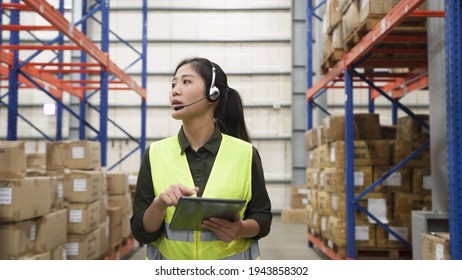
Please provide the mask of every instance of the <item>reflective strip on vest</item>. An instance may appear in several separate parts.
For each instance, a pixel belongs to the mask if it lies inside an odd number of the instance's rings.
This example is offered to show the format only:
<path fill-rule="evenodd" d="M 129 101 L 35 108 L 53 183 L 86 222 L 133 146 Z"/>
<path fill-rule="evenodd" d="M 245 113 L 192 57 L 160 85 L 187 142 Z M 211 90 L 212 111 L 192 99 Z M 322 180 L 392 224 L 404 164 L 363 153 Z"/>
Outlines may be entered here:
<path fill-rule="evenodd" d="M 260 255 L 258 241 L 254 241 L 249 248 L 245 251 L 225 258 L 220 259 L 222 260 L 255 260 L 260 259 Z M 148 243 L 147 248 L 147 259 L 150 260 L 167 260 L 156 247 Z"/>
<path fill-rule="evenodd" d="M 173 230 L 169 228 L 169 224 L 165 224 L 164 231 L 165 237 L 169 240 L 173 241 L 194 242 L 194 231 L 190 230 Z M 202 231 L 201 234 L 201 241 L 216 241 L 220 240 L 213 232 L 209 231 Z"/>

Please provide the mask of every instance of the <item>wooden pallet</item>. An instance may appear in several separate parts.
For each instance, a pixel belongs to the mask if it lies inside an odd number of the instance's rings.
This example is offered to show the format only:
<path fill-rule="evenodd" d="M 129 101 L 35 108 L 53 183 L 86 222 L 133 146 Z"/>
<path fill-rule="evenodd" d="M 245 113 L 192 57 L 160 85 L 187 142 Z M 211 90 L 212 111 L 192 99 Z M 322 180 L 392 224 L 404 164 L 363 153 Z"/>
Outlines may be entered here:
<path fill-rule="evenodd" d="M 378 24 L 382 24 L 381 22 L 383 18 L 378 16 L 371 15 L 371 17 L 367 18 L 356 27 L 353 32 L 346 36 L 344 40 L 344 45 L 346 50 L 350 50 L 365 36 Z M 390 35 L 403 36 L 410 35 L 408 36 L 419 35 L 426 35 L 427 30 L 426 23 L 420 19 L 413 20 L 411 19 L 403 22 L 399 25 L 394 28 L 390 33 Z M 414 42 L 407 42 L 401 39 L 394 42 L 388 42 L 394 44 L 408 44 Z"/>
<path fill-rule="evenodd" d="M 357 259 L 368 260 L 408 260 L 412 259 L 412 252 L 411 250 L 403 249 L 385 249 L 375 248 L 371 248 L 369 249 L 357 249 Z"/>
<path fill-rule="evenodd" d="M 321 70 L 323 74 L 326 74 L 329 70 L 331 68 L 335 66 L 337 62 L 343 58 L 344 52 L 342 49 L 334 49 L 334 51 L 329 54 L 324 60 L 321 65 Z"/>
<path fill-rule="evenodd" d="M 368 33 L 381 21 L 381 18 L 375 17 L 370 17 L 368 18 L 367 18 L 362 22 L 348 35 L 346 37 L 344 40 L 344 45 L 346 50 L 350 50 Z"/>

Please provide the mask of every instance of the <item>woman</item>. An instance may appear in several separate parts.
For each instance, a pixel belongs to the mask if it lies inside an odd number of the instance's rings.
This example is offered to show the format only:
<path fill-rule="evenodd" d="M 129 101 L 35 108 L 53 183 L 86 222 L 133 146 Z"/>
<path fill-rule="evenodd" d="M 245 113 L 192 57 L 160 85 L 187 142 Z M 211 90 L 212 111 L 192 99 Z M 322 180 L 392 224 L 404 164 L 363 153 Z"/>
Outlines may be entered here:
<path fill-rule="evenodd" d="M 147 244 L 147 259 L 259 259 L 258 240 L 269 233 L 272 218 L 270 201 L 266 189 L 261 161 L 257 149 L 251 145 L 244 120 L 242 101 L 237 91 L 228 87 L 226 75 L 218 65 L 204 58 L 192 58 L 181 61 L 174 72 L 170 96 L 171 112 L 173 119 L 181 120 L 183 124 L 177 136 L 172 137 L 155 142 L 146 150 L 139 172 L 131 225 L 133 235 L 140 243 Z M 194 195 L 199 197 L 244 199 L 246 203 L 239 216 L 234 221 L 212 218 L 203 222 L 202 226 L 206 231 L 176 231 L 169 228 L 176 205 L 181 197 Z"/>

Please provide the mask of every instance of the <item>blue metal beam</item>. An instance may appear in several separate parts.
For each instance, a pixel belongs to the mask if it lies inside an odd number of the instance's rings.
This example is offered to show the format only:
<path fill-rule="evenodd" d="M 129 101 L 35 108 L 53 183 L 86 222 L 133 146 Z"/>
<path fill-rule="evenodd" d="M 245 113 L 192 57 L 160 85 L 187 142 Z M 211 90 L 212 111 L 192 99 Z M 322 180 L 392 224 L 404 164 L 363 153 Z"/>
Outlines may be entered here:
<path fill-rule="evenodd" d="M 13 64 L 9 72 L 9 76 L 8 95 L 8 119 L 7 136 L 7 140 L 17 140 L 17 129 L 18 107 L 18 93 L 19 85 L 18 78 L 19 50 L 13 50 Z M 10 25 L 20 25 L 20 15 L 19 11 L 14 9 L 10 11 Z M 19 31 L 11 31 L 10 34 L 9 44 L 13 46 L 19 45 Z M 19 4 L 19 0 L 12 0 L 10 3 Z"/>
<path fill-rule="evenodd" d="M 148 40 L 147 36 L 148 18 L 148 12 L 147 14 L 148 9 L 147 0 L 143 0 L 143 15 L 142 19 L 143 23 L 142 37 L 143 35 L 142 42 L 142 88 L 147 90 L 147 48 Z M 140 159 L 142 160 L 146 147 L 146 129 L 147 115 L 146 100 L 142 98 L 141 111 L 141 130 L 140 149 L 141 155 Z"/>
<path fill-rule="evenodd" d="M 391 105 L 391 109 L 392 123 L 393 125 L 397 125 L 398 115 L 398 107 L 396 103 L 397 102 L 393 102 Z"/>
<path fill-rule="evenodd" d="M 326 110 L 328 109 L 326 109 L 317 103 L 318 102 L 313 101 L 310 103 L 312 103 L 319 109 L 327 115 L 330 116 L 331 114 Z"/>
<path fill-rule="evenodd" d="M 345 89 L 345 173 L 346 205 L 346 222 L 347 258 L 352 259 L 356 259 L 355 221 L 354 198 L 355 187 L 354 184 L 354 126 L 353 91 L 353 83 L 352 70 L 348 69 L 344 71 Z"/>
<path fill-rule="evenodd" d="M 108 89 L 109 75 L 107 69 L 102 69 L 100 77 L 101 77 L 100 86 L 101 84 L 100 99 L 100 131 L 99 138 L 101 146 L 101 163 L 103 167 L 107 167 L 107 139 L 108 105 Z M 102 22 L 101 29 L 101 50 L 109 56 L 109 0 L 101 1 L 101 18 Z"/>
<path fill-rule="evenodd" d="M 313 27 L 313 4 L 312 0 L 307 0 L 307 14 L 306 18 L 307 34 L 306 44 L 307 48 L 307 58 L 306 71 L 307 89 L 311 88 L 313 85 Z M 307 115 L 307 129 L 311 129 L 312 125 L 313 115 L 313 110 L 308 110 Z M 308 104 L 307 103 L 307 108 L 313 108 L 312 104 Z M 313 101 L 307 100 L 308 103 Z"/>
<path fill-rule="evenodd" d="M 449 216 L 450 236 L 450 250 L 451 260 L 462 260 L 462 157 L 461 153 L 462 149 L 462 15 L 462 4 L 460 0 L 446 0 L 446 31 L 446 75 L 447 98 L 446 102 L 447 106 L 447 123 L 448 163 Z"/>
<path fill-rule="evenodd" d="M 62 130 L 63 124 L 62 126 L 63 116 L 63 108 L 61 105 L 62 102 L 56 102 L 56 141 L 61 141 L 62 139 Z M 64 51 L 60 50 L 57 55 L 58 60 L 59 64 L 64 62 Z M 64 0 L 60 0 L 59 3 L 59 11 L 63 16 L 64 14 Z M 58 73 L 58 80 L 63 80 L 64 76 L 65 75 L 62 72 Z M 64 45 L 64 37 L 62 36 L 59 41 L 59 45 L 62 46 Z M 61 65 L 57 68 L 61 71 L 63 67 Z"/>
<path fill-rule="evenodd" d="M 375 102 L 373 98 L 372 100 L 372 92 L 370 88 L 368 90 L 368 112 L 370 113 L 374 113 L 375 109 Z"/>
<path fill-rule="evenodd" d="M 87 18 L 95 12 L 100 8 L 99 3 L 95 3 L 93 7 L 91 8 L 91 12 L 87 13 L 87 1 L 85 0 L 82 3 L 82 18 Z M 86 94 L 87 90 L 83 90 L 83 97 L 79 105 L 79 113 L 82 119 L 86 119 L 87 112 L 86 107 L 86 101 L 87 99 Z M 79 139 L 82 140 L 86 139 L 86 127 L 81 121 L 79 124 Z M 81 22 L 81 31 L 86 37 L 87 33 L 87 20 Z M 81 63 L 87 63 L 87 53 L 82 49 L 80 59 Z M 87 80 L 87 73 L 83 71 L 80 75 L 80 80 Z M 85 86 L 87 84 L 81 84 L 81 86 Z M 83 66 L 82 69 L 86 69 Z"/>

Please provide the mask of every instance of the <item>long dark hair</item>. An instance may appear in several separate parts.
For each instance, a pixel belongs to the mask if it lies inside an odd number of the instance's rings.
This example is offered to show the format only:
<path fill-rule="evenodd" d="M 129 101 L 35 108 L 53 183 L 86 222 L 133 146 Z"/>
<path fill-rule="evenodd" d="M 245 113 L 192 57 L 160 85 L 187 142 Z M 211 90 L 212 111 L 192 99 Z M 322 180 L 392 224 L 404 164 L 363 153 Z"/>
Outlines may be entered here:
<path fill-rule="evenodd" d="M 214 117 L 218 126 L 222 132 L 245 141 L 250 142 L 250 140 L 245 123 L 242 100 L 238 92 L 228 86 L 227 77 L 221 67 L 205 58 L 195 57 L 191 58 L 186 58 L 178 64 L 174 72 L 174 76 L 181 66 L 188 64 L 204 79 L 207 93 L 210 88 L 212 80 L 212 64 L 216 70 L 215 86 L 219 89 L 220 93 L 217 106 L 214 113 Z"/>

